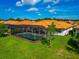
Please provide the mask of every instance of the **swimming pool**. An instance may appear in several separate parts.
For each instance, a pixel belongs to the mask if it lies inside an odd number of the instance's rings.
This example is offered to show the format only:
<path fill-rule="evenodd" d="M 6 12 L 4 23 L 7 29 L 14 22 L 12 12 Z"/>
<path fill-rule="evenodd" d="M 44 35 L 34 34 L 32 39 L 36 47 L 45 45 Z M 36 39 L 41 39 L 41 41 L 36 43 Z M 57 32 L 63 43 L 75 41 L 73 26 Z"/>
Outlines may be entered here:
<path fill-rule="evenodd" d="M 26 39 L 33 40 L 38 40 L 42 39 L 42 36 L 40 36 L 32 34 L 25 33 L 23 34 L 18 34 L 18 36 Z"/>

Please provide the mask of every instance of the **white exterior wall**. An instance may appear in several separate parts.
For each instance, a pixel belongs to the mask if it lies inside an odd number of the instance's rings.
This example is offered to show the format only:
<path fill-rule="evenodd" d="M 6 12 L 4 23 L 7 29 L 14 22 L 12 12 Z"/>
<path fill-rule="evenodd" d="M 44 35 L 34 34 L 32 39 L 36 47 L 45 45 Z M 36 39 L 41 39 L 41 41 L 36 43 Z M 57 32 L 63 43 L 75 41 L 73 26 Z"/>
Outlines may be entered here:
<path fill-rule="evenodd" d="M 67 29 L 63 31 L 60 33 L 56 33 L 55 35 L 65 36 L 66 35 L 70 32 L 69 31 L 73 30 L 73 28 L 68 28 L 70 29 Z"/>

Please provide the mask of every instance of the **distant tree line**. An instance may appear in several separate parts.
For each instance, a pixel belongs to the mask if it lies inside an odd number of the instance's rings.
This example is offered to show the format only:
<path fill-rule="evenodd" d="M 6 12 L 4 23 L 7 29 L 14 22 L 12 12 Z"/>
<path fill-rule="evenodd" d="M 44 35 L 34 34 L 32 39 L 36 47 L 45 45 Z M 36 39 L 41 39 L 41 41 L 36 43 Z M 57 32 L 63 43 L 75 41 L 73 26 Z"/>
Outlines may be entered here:
<path fill-rule="evenodd" d="M 55 20 L 62 21 L 60 20 L 66 21 L 70 20 L 71 21 L 79 21 L 79 19 L 71 20 L 73 19 L 63 19 L 51 18 L 42 18 L 34 20 L 35 21 L 47 20 Z M 19 18 L 13 19 L 15 18 L 11 18 L 7 19 L 6 20 L 4 19 L 0 19 L 1 20 L 7 21 L 8 20 L 13 20 L 18 21 L 16 20 L 20 21 L 25 20 L 29 20 L 33 21 L 30 19 L 23 19 Z"/>

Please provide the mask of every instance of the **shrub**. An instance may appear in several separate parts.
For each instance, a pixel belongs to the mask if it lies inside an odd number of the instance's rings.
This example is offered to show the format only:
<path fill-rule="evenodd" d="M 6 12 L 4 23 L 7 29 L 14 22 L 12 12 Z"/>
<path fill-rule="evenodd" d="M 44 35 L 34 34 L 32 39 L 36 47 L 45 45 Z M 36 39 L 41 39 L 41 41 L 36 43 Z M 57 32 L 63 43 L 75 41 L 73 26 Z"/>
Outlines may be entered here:
<path fill-rule="evenodd" d="M 0 36 L 5 36 L 8 32 L 8 27 L 6 25 L 2 24 L 0 24 Z"/>

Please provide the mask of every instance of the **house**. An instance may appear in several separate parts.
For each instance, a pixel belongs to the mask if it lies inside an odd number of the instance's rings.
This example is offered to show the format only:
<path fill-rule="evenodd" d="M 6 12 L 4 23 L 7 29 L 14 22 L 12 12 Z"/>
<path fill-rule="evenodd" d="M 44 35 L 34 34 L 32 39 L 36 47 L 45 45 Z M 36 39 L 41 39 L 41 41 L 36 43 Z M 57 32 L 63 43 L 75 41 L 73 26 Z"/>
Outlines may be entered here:
<path fill-rule="evenodd" d="M 13 33 L 17 32 L 21 33 L 25 32 L 34 33 L 41 34 L 45 34 L 44 31 L 45 30 L 46 30 L 43 26 L 39 25 L 35 25 L 35 22 L 33 21 L 28 20 L 24 21 L 15 21 L 11 20 L 13 21 L 8 21 L 3 24 L 6 24 L 9 28 L 10 30 L 11 28 L 11 31 L 15 32 Z"/>
<path fill-rule="evenodd" d="M 75 29 L 75 33 L 78 34 L 79 34 L 79 24 L 78 24 L 73 28 Z"/>
<path fill-rule="evenodd" d="M 70 30 L 74 29 L 72 27 L 73 25 L 68 23 L 64 21 L 51 20 L 47 20 L 33 21 L 29 20 L 17 21 L 10 20 L 3 23 L 9 27 L 10 30 L 11 28 L 11 31 L 15 31 L 19 33 L 19 32 L 23 33 L 24 32 L 28 33 L 27 32 L 39 34 L 45 34 L 46 30 L 48 27 L 49 24 L 50 26 L 53 22 L 55 26 L 58 30 L 56 34 L 54 35 L 59 35 L 63 36 L 68 34 Z"/>
<path fill-rule="evenodd" d="M 54 34 L 57 35 L 64 36 L 70 34 L 68 33 L 74 29 L 71 27 L 69 28 L 64 30 L 60 32 Z"/>

